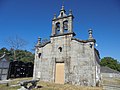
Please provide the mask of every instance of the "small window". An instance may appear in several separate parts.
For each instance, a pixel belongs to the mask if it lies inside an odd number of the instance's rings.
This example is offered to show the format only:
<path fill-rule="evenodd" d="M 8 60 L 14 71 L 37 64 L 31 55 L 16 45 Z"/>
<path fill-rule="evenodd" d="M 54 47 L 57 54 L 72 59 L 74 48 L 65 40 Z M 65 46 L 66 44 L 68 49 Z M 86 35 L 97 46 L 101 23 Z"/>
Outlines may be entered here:
<path fill-rule="evenodd" d="M 38 55 L 39 59 L 41 57 L 41 53 L 39 53 Z"/>
<path fill-rule="evenodd" d="M 63 12 L 61 12 L 61 17 L 63 17 Z"/>
<path fill-rule="evenodd" d="M 94 45 L 90 44 L 90 48 L 92 48 L 92 46 Z"/>
<path fill-rule="evenodd" d="M 62 47 L 60 47 L 58 48 L 61 53 L 62 51 Z"/>

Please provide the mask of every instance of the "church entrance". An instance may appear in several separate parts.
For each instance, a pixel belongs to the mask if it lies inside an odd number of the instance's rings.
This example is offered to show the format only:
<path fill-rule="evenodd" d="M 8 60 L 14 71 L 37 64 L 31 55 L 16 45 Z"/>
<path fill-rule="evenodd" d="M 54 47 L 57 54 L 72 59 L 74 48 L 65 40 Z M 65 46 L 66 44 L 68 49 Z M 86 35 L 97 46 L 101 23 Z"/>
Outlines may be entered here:
<path fill-rule="evenodd" d="M 56 67 L 55 78 L 55 83 L 64 84 L 64 63 L 56 63 Z"/>

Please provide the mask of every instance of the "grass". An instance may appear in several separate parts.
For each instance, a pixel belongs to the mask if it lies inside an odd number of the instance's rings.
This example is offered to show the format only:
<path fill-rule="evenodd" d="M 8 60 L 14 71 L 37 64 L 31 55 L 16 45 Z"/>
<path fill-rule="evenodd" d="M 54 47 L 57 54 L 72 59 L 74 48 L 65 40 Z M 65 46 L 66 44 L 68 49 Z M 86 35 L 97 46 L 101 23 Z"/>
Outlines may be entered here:
<path fill-rule="evenodd" d="M 16 90 L 20 88 L 20 86 L 11 87 L 11 85 L 16 85 L 20 82 L 18 81 L 25 80 L 29 80 L 33 78 L 16 78 L 18 79 L 14 79 L 10 80 L 9 85 L 8 87 L 7 84 L 0 84 L 0 90 Z"/>
<path fill-rule="evenodd" d="M 103 84 L 112 85 L 120 85 L 120 78 L 103 78 Z"/>
<path fill-rule="evenodd" d="M 20 88 L 20 86 L 12 87 L 7 86 L 6 84 L 1 84 L 0 86 L 0 90 L 16 90 Z"/>
<path fill-rule="evenodd" d="M 20 86 L 13 87 L 9 87 L 5 85 L 1 84 L 3 85 L 0 85 L 0 90 L 16 90 L 20 88 Z"/>
<path fill-rule="evenodd" d="M 34 90 L 102 90 L 102 87 L 88 87 L 78 86 L 66 84 L 65 85 L 52 83 L 48 82 L 39 82 L 38 85 L 39 88 L 41 85 L 41 88 L 33 89 Z"/>
<path fill-rule="evenodd" d="M 38 82 L 37 86 L 39 87 L 35 89 L 32 90 L 102 90 L 102 87 L 88 87 L 78 86 L 66 84 L 65 85 L 52 83 L 48 82 L 44 82 L 40 81 L 42 82 Z M 30 80 L 33 78 L 17 78 L 19 79 L 14 79 L 9 82 L 9 86 L 6 86 L 6 84 L 1 84 L 0 86 L 0 90 L 16 90 L 20 88 L 20 86 L 17 86 L 11 87 L 11 85 L 15 85 L 19 83 L 19 81 L 26 80 Z"/>

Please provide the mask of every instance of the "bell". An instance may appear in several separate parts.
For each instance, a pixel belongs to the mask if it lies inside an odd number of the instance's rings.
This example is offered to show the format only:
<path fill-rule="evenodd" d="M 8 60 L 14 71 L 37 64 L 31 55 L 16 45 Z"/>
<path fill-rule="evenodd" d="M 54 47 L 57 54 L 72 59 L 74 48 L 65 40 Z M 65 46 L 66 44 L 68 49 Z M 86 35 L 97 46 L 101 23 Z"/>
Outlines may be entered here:
<path fill-rule="evenodd" d="M 60 29 L 60 27 L 57 27 L 56 30 L 59 31 Z"/>
<path fill-rule="evenodd" d="M 64 30 L 67 30 L 68 28 L 68 26 L 65 22 L 64 26 Z"/>
<path fill-rule="evenodd" d="M 56 24 L 56 30 L 59 31 L 60 29 L 59 23 L 57 26 Z"/>

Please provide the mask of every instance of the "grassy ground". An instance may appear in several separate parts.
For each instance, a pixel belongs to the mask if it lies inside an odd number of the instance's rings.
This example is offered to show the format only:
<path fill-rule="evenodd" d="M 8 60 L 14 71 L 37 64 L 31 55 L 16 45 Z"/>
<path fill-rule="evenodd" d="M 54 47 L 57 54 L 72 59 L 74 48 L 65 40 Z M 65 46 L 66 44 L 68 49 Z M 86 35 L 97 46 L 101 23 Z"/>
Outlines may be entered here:
<path fill-rule="evenodd" d="M 13 87 L 9 87 L 4 84 L 5 85 L 1 84 L 3 85 L 0 85 L 0 90 L 16 90 L 20 88 L 20 86 Z"/>
<path fill-rule="evenodd" d="M 120 86 L 120 78 L 103 78 L 103 84 L 112 85 L 116 85 Z"/>
<path fill-rule="evenodd" d="M 29 80 L 33 78 L 19 78 L 17 79 L 13 79 L 9 81 L 9 86 L 6 85 L 8 84 L 0 84 L 0 90 L 16 90 L 20 88 L 20 86 L 16 86 L 12 87 L 11 85 L 16 85 L 20 82 L 18 81 L 25 80 Z"/>
<path fill-rule="evenodd" d="M 37 87 L 38 85 L 38 88 L 32 90 L 102 90 L 102 87 L 87 87 L 77 86 L 65 84 L 65 85 L 58 84 L 46 82 L 38 82 Z M 25 80 L 30 80 L 33 78 L 17 78 L 19 79 L 14 79 L 9 82 L 9 86 L 6 86 L 6 84 L 1 84 L 0 86 L 0 90 L 16 90 L 20 88 L 20 86 L 17 86 L 11 87 L 11 85 L 16 85 L 20 82 L 18 81 Z"/>
<path fill-rule="evenodd" d="M 102 90 L 102 87 L 87 87 L 77 86 L 66 84 L 64 85 L 52 83 L 46 82 L 39 82 L 38 84 L 38 88 L 36 89 L 32 89 L 35 90 Z M 40 88 L 39 89 L 39 87 L 40 87 Z"/>

